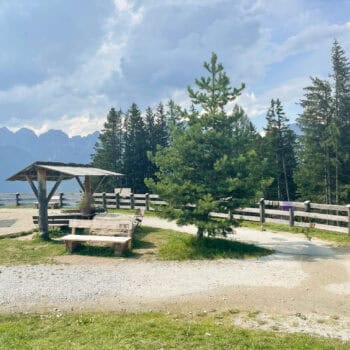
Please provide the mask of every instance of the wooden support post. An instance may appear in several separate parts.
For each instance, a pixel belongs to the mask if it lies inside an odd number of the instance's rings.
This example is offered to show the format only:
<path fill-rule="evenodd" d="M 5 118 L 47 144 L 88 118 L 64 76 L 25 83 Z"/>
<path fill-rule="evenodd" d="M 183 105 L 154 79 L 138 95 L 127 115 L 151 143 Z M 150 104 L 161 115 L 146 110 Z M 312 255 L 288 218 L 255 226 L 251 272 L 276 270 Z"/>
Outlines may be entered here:
<path fill-rule="evenodd" d="M 16 206 L 20 206 L 20 193 L 17 192 L 15 195 L 16 199 L 15 197 Z"/>
<path fill-rule="evenodd" d="M 307 201 L 305 201 L 304 204 L 304 211 L 306 212 L 310 212 L 311 210 L 311 201 L 309 200 Z M 308 220 L 309 222 L 309 228 L 311 228 L 311 220 L 310 216 Z"/>
<path fill-rule="evenodd" d="M 120 195 L 121 194 L 117 193 L 115 194 L 116 208 L 116 209 L 120 209 Z"/>
<path fill-rule="evenodd" d="M 130 195 L 130 205 L 131 209 L 134 209 L 135 207 L 135 200 L 134 195 L 132 192 Z"/>
<path fill-rule="evenodd" d="M 145 196 L 145 210 L 149 211 L 150 209 L 149 193 L 146 193 Z"/>
<path fill-rule="evenodd" d="M 265 203 L 264 198 L 261 198 L 259 202 L 259 206 L 260 220 L 260 221 L 261 226 L 264 222 L 265 224 Z"/>
<path fill-rule="evenodd" d="M 291 207 L 289 209 L 289 226 L 292 227 L 294 226 L 294 209 L 295 208 Z"/>
<path fill-rule="evenodd" d="M 47 194 L 46 181 L 46 169 L 42 168 L 38 168 L 37 170 L 38 190 L 38 194 L 39 216 L 38 220 L 39 228 L 39 235 L 42 239 L 47 240 L 49 239 L 48 226 L 48 206 L 47 197 L 46 192 Z"/>
<path fill-rule="evenodd" d="M 307 201 L 305 201 L 304 204 L 304 208 L 305 212 L 310 212 L 311 207 L 310 209 L 311 201 L 309 200 Z"/>
<path fill-rule="evenodd" d="M 347 205 L 348 213 L 348 233 L 350 236 L 350 204 Z"/>
<path fill-rule="evenodd" d="M 60 192 L 62 193 L 59 193 L 59 207 L 62 208 L 64 204 L 64 193 Z"/>
<path fill-rule="evenodd" d="M 104 191 L 102 194 L 102 203 L 104 210 L 108 211 L 107 210 L 107 201 L 106 194 Z"/>
<path fill-rule="evenodd" d="M 92 195 L 91 184 L 91 180 L 90 176 L 85 176 L 84 181 L 84 193 L 85 199 L 87 202 L 86 208 L 86 212 L 89 214 L 91 214 Z"/>

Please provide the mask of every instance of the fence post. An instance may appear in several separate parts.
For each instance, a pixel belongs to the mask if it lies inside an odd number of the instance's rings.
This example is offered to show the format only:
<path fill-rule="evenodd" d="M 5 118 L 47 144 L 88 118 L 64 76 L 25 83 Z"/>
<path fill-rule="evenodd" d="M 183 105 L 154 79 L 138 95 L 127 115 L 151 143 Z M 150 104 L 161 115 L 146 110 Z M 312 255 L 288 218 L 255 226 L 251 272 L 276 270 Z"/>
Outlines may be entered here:
<path fill-rule="evenodd" d="M 107 205 L 106 194 L 104 191 L 102 194 L 102 203 L 104 210 L 107 210 Z"/>
<path fill-rule="evenodd" d="M 149 193 L 146 193 L 145 196 L 145 210 L 149 211 L 149 207 L 150 209 L 149 204 Z"/>
<path fill-rule="evenodd" d="M 259 202 L 259 206 L 260 220 L 260 224 L 266 223 L 265 222 L 265 202 L 264 198 L 261 198 Z"/>
<path fill-rule="evenodd" d="M 311 201 L 309 200 L 305 201 L 304 202 L 304 211 L 306 212 L 310 212 L 311 210 Z M 311 224 L 311 219 L 310 217 L 305 219 L 309 222 L 309 227 L 310 229 L 312 225 Z"/>
<path fill-rule="evenodd" d="M 121 194 L 117 193 L 115 194 L 116 208 L 116 209 L 120 209 L 120 195 Z"/>
<path fill-rule="evenodd" d="M 17 192 L 15 195 L 15 200 L 16 206 L 19 206 L 20 204 L 20 193 Z"/>
<path fill-rule="evenodd" d="M 135 207 L 135 202 L 134 193 L 131 193 L 130 196 L 130 205 L 131 209 L 134 209 Z"/>
<path fill-rule="evenodd" d="M 348 213 L 348 233 L 350 236 L 350 204 L 347 205 Z"/>
<path fill-rule="evenodd" d="M 304 208 L 305 212 L 310 212 L 310 208 L 311 210 L 310 206 L 311 202 L 312 201 L 308 200 L 304 202 Z"/>
<path fill-rule="evenodd" d="M 63 206 L 63 201 L 64 193 L 60 192 L 62 193 L 59 193 L 59 207 L 62 208 Z"/>
<path fill-rule="evenodd" d="M 292 227 L 294 226 L 294 209 L 295 208 L 291 207 L 289 209 L 289 226 Z"/>

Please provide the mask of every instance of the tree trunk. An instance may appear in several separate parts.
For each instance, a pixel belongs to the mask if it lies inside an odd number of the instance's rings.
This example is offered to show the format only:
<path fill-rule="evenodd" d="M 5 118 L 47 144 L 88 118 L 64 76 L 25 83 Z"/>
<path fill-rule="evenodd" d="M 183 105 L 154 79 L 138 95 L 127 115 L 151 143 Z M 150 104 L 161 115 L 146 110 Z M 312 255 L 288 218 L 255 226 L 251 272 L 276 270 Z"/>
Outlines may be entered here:
<path fill-rule="evenodd" d="M 41 168 L 40 167 L 37 171 L 38 185 L 38 193 L 39 213 L 39 217 L 38 221 L 39 227 L 39 235 L 41 239 L 45 240 L 49 240 L 48 225 L 48 213 L 47 204 L 48 206 L 46 191 L 47 193 L 46 186 L 46 170 Z"/>
<path fill-rule="evenodd" d="M 283 172 L 284 174 L 285 186 L 287 198 L 287 201 L 290 201 L 289 188 L 288 180 L 287 175 L 285 161 L 284 157 L 282 157 Z"/>

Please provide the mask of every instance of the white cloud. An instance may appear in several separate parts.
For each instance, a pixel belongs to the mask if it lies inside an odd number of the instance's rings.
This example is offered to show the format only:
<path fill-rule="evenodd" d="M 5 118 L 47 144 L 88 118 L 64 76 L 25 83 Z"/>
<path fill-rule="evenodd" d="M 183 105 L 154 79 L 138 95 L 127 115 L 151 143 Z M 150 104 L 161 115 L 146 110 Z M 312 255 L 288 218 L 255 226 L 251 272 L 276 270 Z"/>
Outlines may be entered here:
<path fill-rule="evenodd" d="M 329 60 L 322 50 L 329 52 L 329 43 L 335 36 L 348 48 L 350 44 L 350 22 L 341 24 L 325 20 L 327 15 L 320 10 L 315 12 L 307 1 L 269 0 L 230 1 L 226 0 L 111 0 L 111 9 L 95 16 L 81 13 L 88 18 L 84 24 L 99 16 L 99 34 L 89 49 L 80 55 L 67 49 L 53 65 L 52 58 L 57 49 L 47 44 L 52 37 L 45 37 L 45 48 L 48 54 L 36 62 L 45 62 L 45 73 L 36 79 L 27 79 L 8 86 L 0 85 L 0 109 L 3 125 L 31 125 L 38 131 L 53 127 L 62 127 L 71 134 L 89 132 L 100 127 L 104 120 L 107 111 L 111 106 L 126 109 L 131 102 L 137 102 L 142 109 L 149 105 L 156 105 L 160 100 L 167 101 L 170 97 L 183 106 L 188 107 L 190 103 L 187 95 L 186 86 L 193 85 L 194 78 L 206 74 L 201 66 L 202 62 L 209 59 L 212 51 L 217 52 L 229 75 L 233 86 L 239 86 L 242 80 L 249 86 L 236 101 L 246 109 L 249 116 L 256 117 L 266 113 L 271 98 L 279 98 L 290 111 L 302 95 L 302 88 L 308 84 L 308 78 L 297 71 L 282 75 L 289 71 L 289 66 L 280 68 L 287 60 L 297 56 L 304 57 L 308 53 L 320 54 L 316 61 Z M 20 6 L 30 14 L 30 9 L 23 0 Z M 26 71 L 24 67 L 18 76 L 24 76 Z M 315 68 L 311 63 L 305 63 L 305 67 Z M 64 56 L 71 57 L 68 63 L 63 60 Z M 2 66 L 0 57 L 0 66 L 6 73 L 6 67 Z M 36 35 L 44 35 L 40 29 Z M 265 79 L 270 74 L 273 79 Z M 6 5 L 7 12 L 12 8 Z M 100 9 L 96 4 L 94 11 Z M 23 61 L 23 54 L 18 61 Z M 4 7 L 0 7 L 0 15 Z M 3 52 L 8 53 L 5 46 Z"/>

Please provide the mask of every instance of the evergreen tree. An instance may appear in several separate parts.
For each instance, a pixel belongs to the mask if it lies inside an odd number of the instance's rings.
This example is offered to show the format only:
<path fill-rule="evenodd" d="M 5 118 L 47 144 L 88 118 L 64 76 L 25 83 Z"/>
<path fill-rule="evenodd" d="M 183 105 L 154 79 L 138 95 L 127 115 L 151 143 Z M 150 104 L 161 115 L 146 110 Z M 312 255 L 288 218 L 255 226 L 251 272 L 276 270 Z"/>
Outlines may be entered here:
<path fill-rule="evenodd" d="M 146 174 L 148 161 L 147 156 L 147 149 L 145 125 L 142 118 L 141 113 L 137 105 L 133 102 L 127 113 L 125 121 L 125 142 L 124 165 L 124 173 L 126 177 L 126 186 L 131 188 L 134 193 L 144 193 L 146 190 L 144 179 Z"/>
<path fill-rule="evenodd" d="M 92 157 L 92 164 L 97 167 L 116 172 L 122 172 L 123 166 L 123 138 L 122 121 L 123 115 L 121 110 L 117 111 L 112 107 L 107 116 L 107 120 L 104 125 L 104 127 L 99 136 L 99 141 L 96 143 Z M 114 188 L 118 186 L 118 179 L 113 177 L 108 177 L 101 185 L 99 189 L 108 192 L 114 192 Z"/>
<path fill-rule="evenodd" d="M 157 132 L 156 128 L 157 128 L 155 120 L 155 116 L 151 108 L 149 106 L 146 110 L 145 119 L 145 126 L 146 142 L 147 154 L 148 158 L 147 165 L 147 170 L 145 173 L 145 178 L 154 178 L 157 169 L 155 165 L 151 160 L 155 154 L 157 149 Z"/>
<path fill-rule="evenodd" d="M 178 126 L 181 126 L 183 122 L 183 118 L 184 112 L 179 105 L 177 105 L 171 98 L 167 104 L 167 113 L 166 111 L 168 123 L 171 124 Z"/>
<path fill-rule="evenodd" d="M 156 139 L 156 144 L 161 147 L 164 147 L 168 145 L 169 139 L 169 133 L 168 129 L 167 116 L 165 112 L 163 103 L 159 103 L 156 109 L 155 113 L 155 117 L 156 123 L 155 127 L 156 135 L 155 133 Z"/>
<path fill-rule="evenodd" d="M 300 194 L 308 198 L 325 201 L 327 203 L 349 202 L 350 198 L 350 99 L 350 67 L 344 51 L 336 40 L 332 49 L 332 67 L 331 82 L 316 78 L 312 79 L 312 86 L 306 88 L 305 99 L 300 102 L 304 110 L 299 119 L 300 126 L 304 133 L 301 139 L 301 146 L 299 154 L 300 162 L 296 179 L 300 188 Z M 313 174 L 303 167 L 307 164 L 312 164 L 318 171 Z"/>
<path fill-rule="evenodd" d="M 155 162 L 159 169 L 156 182 L 148 179 L 147 183 L 152 190 L 157 193 L 168 202 L 168 206 L 162 209 L 162 214 L 169 219 L 176 219 L 179 224 L 193 224 L 197 226 L 197 237 L 202 238 L 204 233 L 211 235 L 229 233 L 234 222 L 232 218 L 224 220 L 217 220 L 210 217 L 210 212 L 219 212 L 232 210 L 255 196 L 258 185 L 256 179 L 251 174 L 256 172 L 256 155 L 254 151 L 250 150 L 243 154 L 236 155 L 235 146 L 234 130 L 238 116 L 227 114 L 224 109 L 227 103 L 235 98 L 243 88 L 237 89 L 231 88 L 229 80 L 221 64 L 217 64 L 217 56 L 212 53 L 211 62 L 203 64 L 210 76 L 195 81 L 199 90 L 187 89 L 194 104 L 199 105 L 202 109 L 201 114 L 193 108 L 189 115 L 188 127 L 172 129 L 170 146 L 159 150 L 155 157 Z"/>
<path fill-rule="evenodd" d="M 299 162 L 295 178 L 298 187 L 298 191 L 302 199 L 308 199 L 318 202 L 335 203 L 334 158 L 334 140 L 333 126 L 334 122 L 333 117 L 333 102 L 331 92 L 331 87 L 328 81 L 316 78 L 312 78 L 312 85 L 304 89 L 305 93 L 305 97 L 300 103 L 303 108 L 303 112 L 297 120 L 303 134 L 300 138 L 300 146 L 298 154 Z"/>
<path fill-rule="evenodd" d="M 337 41 L 335 41 L 332 48 L 332 65 L 333 71 L 331 76 L 333 85 L 333 114 L 334 112 L 332 127 L 333 139 L 333 146 L 335 154 L 334 160 L 335 174 L 335 202 L 338 203 L 341 197 L 348 200 L 348 195 L 344 193 L 345 185 L 350 179 L 349 175 L 350 167 L 349 160 L 350 162 L 350 76 L 350 69 L 349 62 L 343 50 Z"/>
<path fill-rule="evenodd" d="M 271 105 L 266 116 L 267 122 L 267 126 L 265 129 L 265 136 L 263 139 L 264 154 L 267 159 L 268 167 L 266 170 L 265 176 L 274 179 L 270 185 L 266 190 L 265 196 L 268 198 L 280 200 L 290 200 L 295 198 L 295 186 L 293 178 L 294 172 L 296 165 L 295 149 L 296 141 L 296 135 L 290 128 L 288 124 L 289 120 L 285 115 L 282 104 L 279 99 L 275 100 L 271 99 Z"/>

